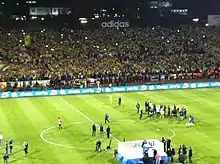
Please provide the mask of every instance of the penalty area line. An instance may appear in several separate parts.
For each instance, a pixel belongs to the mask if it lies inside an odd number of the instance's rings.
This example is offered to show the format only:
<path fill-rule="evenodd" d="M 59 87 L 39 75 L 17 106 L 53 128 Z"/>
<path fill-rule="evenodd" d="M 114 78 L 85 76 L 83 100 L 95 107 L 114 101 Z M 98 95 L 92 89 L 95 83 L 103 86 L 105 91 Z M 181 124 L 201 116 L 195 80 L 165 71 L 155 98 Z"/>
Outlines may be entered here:
<path fill-rule="evenodd" d="M 67 101 L 62 98 L 60 98 L 64 103 L 73 109 L 77 112 L 82 116 L 92 123 L 93 123 L 98 126 L 100 126 L 98 124 L 86 115 L 83 113 L 78 109 L 71 104 Z M 115 137 L 111 134 L 109 135 L 115 140 L 119 142 L 121 141 Z"/>

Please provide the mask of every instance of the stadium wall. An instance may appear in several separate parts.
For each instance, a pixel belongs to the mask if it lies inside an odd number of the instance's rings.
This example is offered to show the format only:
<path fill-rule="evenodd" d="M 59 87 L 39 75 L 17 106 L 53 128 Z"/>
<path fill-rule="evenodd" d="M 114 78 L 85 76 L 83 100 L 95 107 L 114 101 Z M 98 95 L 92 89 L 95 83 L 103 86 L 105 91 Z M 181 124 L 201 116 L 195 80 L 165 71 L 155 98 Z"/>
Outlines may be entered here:
<path fill-rule="evenodd" d="M 167 84 L 151 84 L 147 85 L 131 86 L 121 86 L 109 88 L 110 87 L 96 88 L 91 88 L 71 89 L 51 90 L 32 91 L 12 92 L 0 92 L 0 98 L 10 98 L 29 97 L 33 97 L 50 96 L 69 95 L 88 94 L 108 93 L 121 92 L 143 91 L 148 91 L 165 90 L 184 89 L 188 89 L 205 88 L 209 88 L 220 87 L 220 81 L 215 81 L 217 82 L 201 82 L 187 83 Z"/>

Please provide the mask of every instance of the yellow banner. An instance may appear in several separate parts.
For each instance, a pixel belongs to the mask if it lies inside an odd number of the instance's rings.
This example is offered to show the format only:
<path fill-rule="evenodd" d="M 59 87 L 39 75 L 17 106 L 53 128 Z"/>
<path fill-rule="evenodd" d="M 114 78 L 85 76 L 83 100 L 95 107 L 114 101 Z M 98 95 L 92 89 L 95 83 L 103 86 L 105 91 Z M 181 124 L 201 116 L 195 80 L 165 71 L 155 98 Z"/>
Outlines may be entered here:
<path fill-rule="evenodd" d="M 25 38 L 25 45 L 28 46 L 31 44 L 31 36 L 29 35 L 28 34 Z"/>
<path fill-rule="evenodd" d="M 5 82 L 0 82 L 0 87 L 1 89 L 6 88 L 7 83 Z"/>

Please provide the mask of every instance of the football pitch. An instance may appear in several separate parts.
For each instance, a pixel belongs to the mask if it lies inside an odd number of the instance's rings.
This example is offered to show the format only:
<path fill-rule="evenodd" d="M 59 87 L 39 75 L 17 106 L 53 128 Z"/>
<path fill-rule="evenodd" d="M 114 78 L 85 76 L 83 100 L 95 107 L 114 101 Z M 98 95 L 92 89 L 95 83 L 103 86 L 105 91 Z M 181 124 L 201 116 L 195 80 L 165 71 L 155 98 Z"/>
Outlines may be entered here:
<path fill-rule="evenodd" d="M 4 143 L 12 137 L 14 140 L 14 153 L 10 156 L 9 163 L 20 164 L 108 164 L 117 163 L 113 157 L 113 148 L 117 148 L 117 141 L 125 139 L 130 140 L 149 139 L 156 138 L 161 139 L 161 137 L 172 138 L 172 144 L 177 152 L 180 145 L 184 144 L 193 148 L 193 163 L 200 164 L 210 164 L 215 163 L 220 160 L 220 152 L 217 151 L 220 146 L 220 89 L 216 88 L 214 89 L 182 90 L 163 91 L 137 92 L 106 94 L 65 96 L 29 98 L 5 99 L 0 99 L 0 132 L 4 137 Z M 150 101 L 155 104 L 174 105 L 185 106 L 188 110 L 188 114 L 194 115 L 196 123 L 194 127 L 185 127 L 185 124 L 188 120 L 181 121 L 167 118 L 150 120 L 144 115 L 143 120 L 139 120 L 139 116 L 136 112 L 135 106 L 137 102 L 141 103 L 141 108 L 144 108 L 144 101 Z M 99 153 L 94 152 L 96 142 L 99 136 L 95 137 L 91 137 L 91 127 L 94 122 L 98 124 L 104 124 L 104 118 L 105 113 L 109 114 L 111 123 L 110 123 L 112 135 L 112 150 Z M 23 142 L 26 140 L 29 144 L 29 155 L 25 156 L 23 150 Z M 57 122 L 59 116 L 64 122 L 64 128 L 61 132 L 57 128 Z M 103 148 L 108 145 L 109 141 L 105 136 L 101 138 Z M 118 107 L 117 101 L 120 96 L 122 99 L 122 105 Z M 5 153 L 4 144 L 0 148 L 1 155 Z"/>

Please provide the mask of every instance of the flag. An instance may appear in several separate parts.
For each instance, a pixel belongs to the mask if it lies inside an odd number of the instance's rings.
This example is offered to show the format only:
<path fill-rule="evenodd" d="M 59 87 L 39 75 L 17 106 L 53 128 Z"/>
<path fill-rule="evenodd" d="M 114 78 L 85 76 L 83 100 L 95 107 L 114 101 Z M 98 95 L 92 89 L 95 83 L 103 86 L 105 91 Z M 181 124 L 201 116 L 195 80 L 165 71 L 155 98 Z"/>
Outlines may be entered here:
<path fill-rule="evenodd" d="M 7 86 L 6 82 L 0 82 L 0 88 L 2 89 L 6 87 Z"/>
<path fill-rule="evenodd" d="M 0 65 L 0 72 L 3 72 L 7 70 L 10 66 L 9 64 L 4 64 L 6 65 Z"/>
<path fill-rule="evenodd" d="M 24 39 L 25 45 L 25 46 L 29 46 L 31 43 L 31 36 L 29 34 L 25 36 L 25 41 Z"/>

